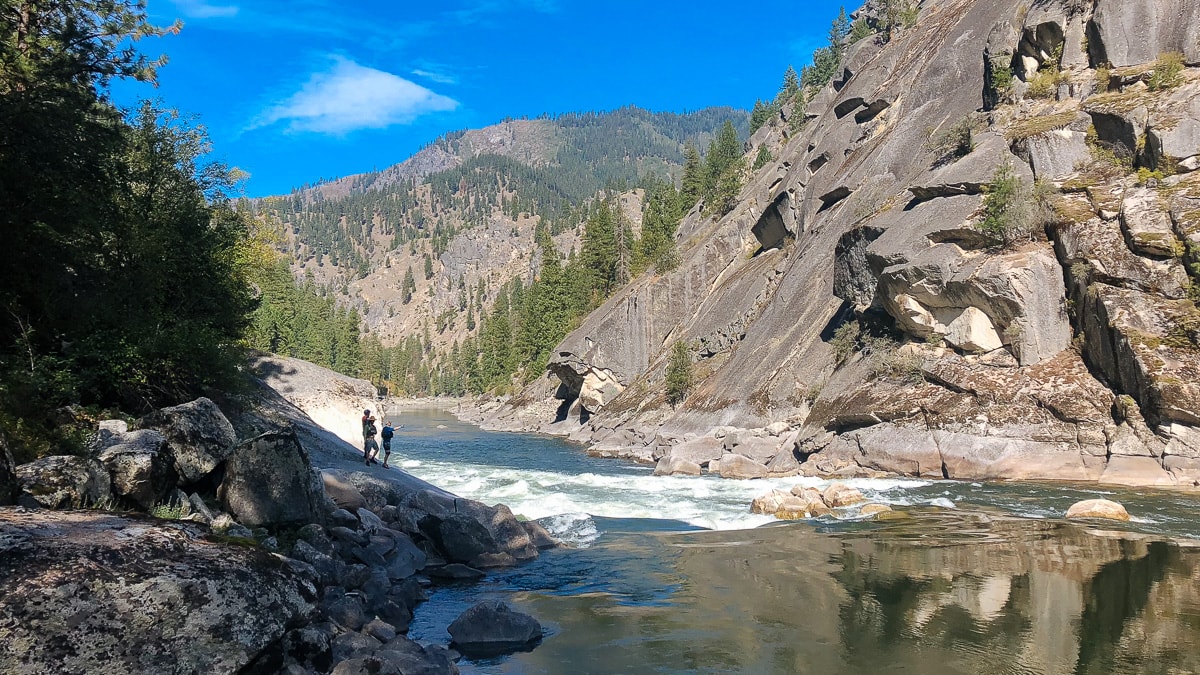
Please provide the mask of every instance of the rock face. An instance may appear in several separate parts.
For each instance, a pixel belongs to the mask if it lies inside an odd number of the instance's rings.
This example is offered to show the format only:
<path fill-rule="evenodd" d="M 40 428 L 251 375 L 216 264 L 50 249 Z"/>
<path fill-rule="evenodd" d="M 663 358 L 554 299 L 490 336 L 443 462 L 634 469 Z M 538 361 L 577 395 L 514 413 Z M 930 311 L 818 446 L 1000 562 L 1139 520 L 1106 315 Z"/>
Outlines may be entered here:
<path fill-rule="evenodd" d="M 232 451 L 237 441 L 237 436 L 231 424 L 214 402 L 206 398 L 201 398 L 189 403 L 156 411 L 138 421 L 138 428 L 156 430 L 166 438 L 175 460 L 175 471 L 184 484 L 196 483 L 214 470 Z"/>
<path fill-rule="evenodd" d="M 473 606 L 453 621 L 447 629 L 453 640 L 452 644 L 465 653 L 476 655 L 495 655 L 528 648 L 542 639 L 542 628 L 539 622 L 531 616 L 516 611 L 503 602 L 495 601 L 484 601 Z"/>
<path fill-rule="evenodd" d="M 224 507 L 242 523 L 253 527 L 311 522 L 319 518 L 323 489 L 311 465 L 307 454 L 301 446 L 294 431 L 290 428 L 265 434 L 239 444 L 226 461 L 225 474 L 217 494 Z"/>
<path fill-rule="evenodd" d="M 742 176 L 746 181 L 731 211 L 716 219 L 707 204 L 691 210 L 677 230 L 681 264 L 670 273 L 639 276 L 586 319 L 554 349 L 552 371 L 563 383 L 553 401 L 534 388 L 513 399 L 528 410 L 506 405 L 489 413 L 489 427 L 538 429 L 596 445 L 600 455 L 652 459 L 676 457 L 743 478 L 741 454 L 777 474 L 864 475 L 880 472 L 967 479 L 1044 478 L 1194 486 L 1200 483 L 1200 388 L 1200 310 L 1187 295 L 1200 254 L 1200 8 L 1193 0 L 975 3 L 935 0 L 921 4 L 919 20 L 885 45 L 865 39 L 847 48 L 842 77 L 809 97 L 802 125 L 784 124 L 788 111 L 759 130 L 746 148 L 751 157 L 764 147 L 777 160 Z M 797 435 L 772 456 L 736 451 L 716 454 L 715 428 L 763 429 L 785 422 Z M 684 402 L 669 408 L 663 395 L 669 348 L 679 340 L 690 346 L 701 379 Z M 985 231 L 985 187 L 1003 175 L 1017 183 L 1005 232 Z M 1161 86 L 1160 53 L 1181 52 L 1186 66 L 1174 86 Z M 970 127 L 971 143 L 948 153 L 938 143 L 942 133 Z M 587 373 L 603 374 L 604 395 L 583 394 Z M 997 90 L 999 69 L 1011 69 L 1016 79 L 1008 90 Z"/>
<path fill-rule="evenodd" d="M 203 540 L 203 527 L 180 523 L 162 524 L 128 519 L 100 512 L 28 512 L 0 509 L 0 671 L 12 674 L 54 672 L 124 673 L 137 672 L 239 673 L 259 651 L 281 638 L 290 625 L 308 620 L 315 610 L 315 587 L 288 569 L 279 558 L 259 550 L 213 544 Z"/>

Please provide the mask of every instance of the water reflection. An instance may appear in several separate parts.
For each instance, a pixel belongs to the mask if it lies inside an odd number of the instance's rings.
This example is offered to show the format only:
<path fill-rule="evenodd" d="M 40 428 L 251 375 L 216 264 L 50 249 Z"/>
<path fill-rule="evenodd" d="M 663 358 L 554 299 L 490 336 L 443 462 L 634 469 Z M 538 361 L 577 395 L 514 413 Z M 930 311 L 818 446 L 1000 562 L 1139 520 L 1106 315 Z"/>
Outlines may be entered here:
<path fill-rule="evenodd" d="M 903 521 L 816 527 L 803 523 L 742 532 L 638 533 L 611 537 L 612 546 L 555 554 L 498 582 L 495 592 L 516 591 L 510 599 L 548 624 L 553 634 L 536 651 L 493 662 L 464 665 L 464 672 L 599 673 L 665 672 L 764 673 L 1200 673 L 1200 552 L 1193 548 L 1150 539 L 1138 534 L 1092 531 L 1066 523 L 1019 519 L 989 514 L 927 512 Z"/>

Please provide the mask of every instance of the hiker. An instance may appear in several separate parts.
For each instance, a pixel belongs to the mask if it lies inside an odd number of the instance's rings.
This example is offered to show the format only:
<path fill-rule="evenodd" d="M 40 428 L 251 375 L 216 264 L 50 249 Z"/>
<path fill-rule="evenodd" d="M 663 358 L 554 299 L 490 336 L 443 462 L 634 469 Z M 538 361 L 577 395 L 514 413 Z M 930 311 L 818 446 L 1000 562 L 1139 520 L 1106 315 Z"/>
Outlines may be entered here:
<path fill-rule="evenodd" d="M 377 432 L 375 424 L 375 417 L 371 415 L 371 410 L 365 410 L 362 419 L 364 462 L 368 466 L 377 462 L 374 457 L 378 454 L 379 448 L 375 438 Z"/>
<path fill-rule="evenodd" d="M 381 436 L 383 445 L 384 459 L 382 465 L 383 468 L 389 468 L 388 462 L 391 452 L 391 445 L 395 430 L 396 431 L 403 428 L 403 425 L 393 428 L 390 423 L 385 422 L 381 432 Z"/>

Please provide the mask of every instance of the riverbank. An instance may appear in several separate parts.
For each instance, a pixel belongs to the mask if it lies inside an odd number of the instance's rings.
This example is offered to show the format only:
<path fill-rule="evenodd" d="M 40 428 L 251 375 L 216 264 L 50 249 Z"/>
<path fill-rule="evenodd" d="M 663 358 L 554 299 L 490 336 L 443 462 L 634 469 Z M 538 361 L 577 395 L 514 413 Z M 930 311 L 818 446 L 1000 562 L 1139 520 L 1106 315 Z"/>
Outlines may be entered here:
<path fill-rule="evenodd" d="M 1106 488 L 1153 488 L 1200 495 L 1200 482 L 1185 470 L 1165 470 L 1162 457 L 1114 454 L 1093 456 L 1063 447 L 1051 452 L 1043 441 L 1012 436 L 986 436 L 934 432 L 890 426 L 840 432 L 817 430 L 783 421 L 763 427 L 747 428 L 719 424 L 719 416 L 692 419 L 694 431 L 675 433 L 666 428 L 615 425 L 611 422 L 580 422 L 578 418 L 555 416 L 561 402 L 551 399 L 537 401 L 488 398 L 484 400 L 457 400 L 452 411 L 457 418 L 489 431 L 548 434 L 584 445 L 590 455 L 656 467 L 661 473 L 702 474 L 738 479 L 786 478 L 845 479 L 881 478 L 976 481 L 1026 481 L 1089 485 Z"/>

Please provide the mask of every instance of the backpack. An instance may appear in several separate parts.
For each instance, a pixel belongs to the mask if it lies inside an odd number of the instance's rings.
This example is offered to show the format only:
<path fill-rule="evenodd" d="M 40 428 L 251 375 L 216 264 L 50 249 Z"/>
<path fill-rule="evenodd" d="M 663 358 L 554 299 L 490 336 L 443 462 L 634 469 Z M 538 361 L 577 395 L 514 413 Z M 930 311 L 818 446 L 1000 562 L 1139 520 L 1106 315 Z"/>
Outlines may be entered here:
<path fill-rule="evenodd" d="M 393 436 L 393 428 L 389 426 L 384 426 L 382 433 L 382 438 L 385 440 L 391 439 Z"/>

